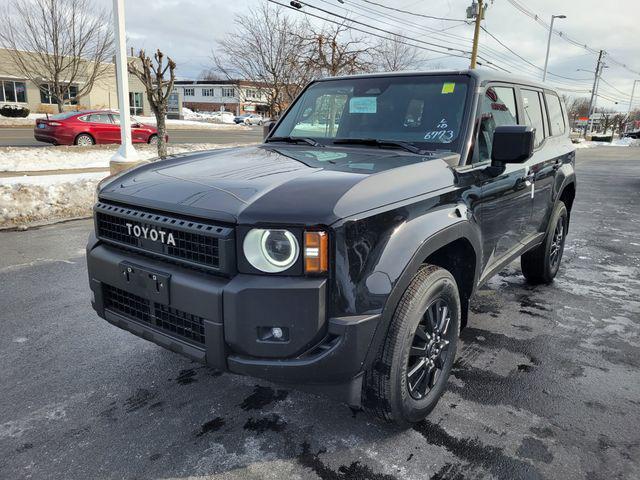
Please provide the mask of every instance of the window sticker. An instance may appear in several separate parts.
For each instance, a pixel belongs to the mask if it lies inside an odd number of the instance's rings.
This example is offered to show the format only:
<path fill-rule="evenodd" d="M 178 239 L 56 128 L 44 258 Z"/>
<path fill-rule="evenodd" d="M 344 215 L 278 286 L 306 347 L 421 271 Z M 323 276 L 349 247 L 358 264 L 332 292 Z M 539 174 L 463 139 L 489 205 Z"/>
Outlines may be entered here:
<path fill-rule="evenodd" d="M 443 85 L 441 93 L 444 94 L 454 93 L 455 87 L 455 83 L 451 82 L 447 82 L 443 84 Z"/>
<path fill-rule="evenodd" d="M 425 134 L 424 139 L 429 142 L 436 143 L 452 143 L 455 134 L 453 130 L 446 130 L 437 130 L 429 131 Z"/>
<path fill-rule="evenodd" d="M 352 97 L 349 102 L 349 113 L 362 114 L 373 114 L 377 113 L 377 97 Z"/>
<path fill-rule="evenodd" d="M 447 120 L 443 118 L 437 125 L 437 128 L 443 130 L 441 129 L 445 129 L 448 127 Z"/>

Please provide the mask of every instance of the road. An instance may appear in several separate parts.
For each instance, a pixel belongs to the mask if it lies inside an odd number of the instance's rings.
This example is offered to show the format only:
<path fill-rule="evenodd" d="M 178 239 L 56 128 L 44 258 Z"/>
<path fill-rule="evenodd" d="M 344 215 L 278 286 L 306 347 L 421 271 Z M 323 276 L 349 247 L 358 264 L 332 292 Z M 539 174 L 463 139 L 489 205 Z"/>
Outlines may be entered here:
<path fill-rule="evenodd" d="M 216 143 L 223 144 L 232 143 L 259 142 L 262 138 L 262 127 L 256 126 L 240 130 L 192 129 L 194 130 L 180 129 L 169 129 L 168 132 L 170 142 L 175 143 Z M 33 136 L 33 128 L 0 128 L 0 147 L 5 146 L 47 146 L 47 144 L 36 141 Z"/>
<path fill-rule="evenodd" d="M 447 392 L 427 420 L 406 432 L 322 398 L 230 374 L 220 374 L 113 327 L 97 317 L 90 308 L 83 248 L 91 221 L 75 221 L 22 232 L 0 232 L 0 478 L 69 479 L 125 478 L 302 479 L 421 479 L 640 479 L 640 149 L 604 147 L 578 151 L 579 184 L 566 250 L 559 276 L 551 286 L 527 287 L 516 262 L 490 281 L 473 300 L 469 326 L 462 332 L 462 343 Z"/>

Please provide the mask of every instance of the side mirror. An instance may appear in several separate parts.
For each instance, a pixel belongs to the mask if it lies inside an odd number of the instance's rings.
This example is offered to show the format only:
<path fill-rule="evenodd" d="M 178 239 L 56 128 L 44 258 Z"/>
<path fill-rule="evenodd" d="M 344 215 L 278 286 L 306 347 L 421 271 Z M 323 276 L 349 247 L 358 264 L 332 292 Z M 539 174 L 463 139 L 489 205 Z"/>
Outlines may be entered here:
<path fill-rule="evenodd" d="M 276 121 L 271 120 L 273 121 L 268 121 L 263 124 L 263 140 L 266 139 L 273 129 L 276 124 Z"/>
<path fill-rule="evenodd" d="M 492 166 L 502 166 L 508 163 L 523 163 L 532 156 L 535 139 L 535 129 L 529 126 L 513 125 L 507 126 L 499 126 L 494 130 L 491 158 L 492 162 Z"/>

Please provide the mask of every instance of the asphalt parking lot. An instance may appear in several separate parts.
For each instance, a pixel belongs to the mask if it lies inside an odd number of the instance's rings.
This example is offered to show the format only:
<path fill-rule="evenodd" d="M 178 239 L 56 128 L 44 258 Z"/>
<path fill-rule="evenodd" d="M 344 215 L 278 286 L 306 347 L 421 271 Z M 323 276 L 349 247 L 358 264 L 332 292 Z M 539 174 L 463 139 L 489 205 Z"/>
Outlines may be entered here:
<path fill-rule="evenodd" d="M 260 381 L 212 371 L 107 324 L 91 311 L 83 249 L 91 221 L 75 221 L 23 232 L 0 232 L 0 478 L 69 479 L 119 478 L 312 479 L 500 479 L 640 479 L 640 148 L 602 147 L 578 151 L 578 189 L 563 264 L 553 286 L 527 287 L 516 263 L 491 280 L 473 301 L 469 324 L 462 334 L 462 343 L 447 392 L 427 421 L 406 432 L 327 400 Z"/>

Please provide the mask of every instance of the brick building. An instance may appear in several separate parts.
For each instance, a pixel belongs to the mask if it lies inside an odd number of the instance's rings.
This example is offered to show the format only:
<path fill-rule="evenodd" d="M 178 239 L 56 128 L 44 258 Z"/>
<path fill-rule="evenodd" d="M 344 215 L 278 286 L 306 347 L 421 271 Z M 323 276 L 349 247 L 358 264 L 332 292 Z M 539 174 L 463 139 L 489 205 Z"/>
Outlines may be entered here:
<path fill-rule="evenodd" d="M 200 80 L 196 81 L 176 81 L 175 87 L 182 93 L 183 106 L 194 111 L 227 111 L 239 115 L 246 113 L 252 113 L 267 114 L 269 109 L 268 100 L 264 86 L 254 82 L 239 80 Z"/>

